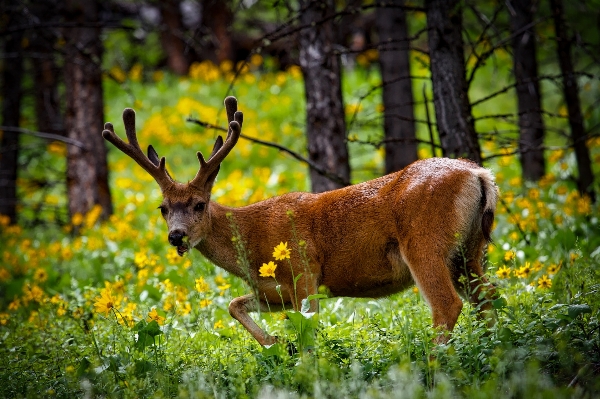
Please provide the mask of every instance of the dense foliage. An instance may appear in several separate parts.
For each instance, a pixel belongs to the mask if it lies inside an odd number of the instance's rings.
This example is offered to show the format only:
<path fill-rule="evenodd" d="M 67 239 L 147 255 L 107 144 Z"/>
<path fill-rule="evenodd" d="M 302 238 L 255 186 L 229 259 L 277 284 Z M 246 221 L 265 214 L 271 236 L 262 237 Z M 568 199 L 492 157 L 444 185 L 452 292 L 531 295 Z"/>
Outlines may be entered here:
<path fill-rule="evenodd" d="M 549 172 L 537 185 L 521 182 L 515 148 L 490 136 L 483 143 L 487 166 L 495 172 L 501 191 L 493 243 L 488 248 L 487 273 L 503 297 L 493 303 L 499 318 L 491 328 L 474 317 L 474 310 L 466 304 L 448 346 L 433 347 L 430 311 L 416 288 L 381 300 L 322 299 L 320 315 L 292 312 L 254 315 L 267 330 L 289 342 L 262 349 L 226 311 L 229 300 L 250 290 L 242 281 L 212 266 L 196 252 L 180 258 L 166 240 L 166 227 L 157 208 L 161 192 L 150 177 L 121 152 L 111 150 L 110 163 L 115 215 L 100 224 L 97 210 L 73 218 L 72 222 L 25 229 L 2 221 L 0 249 L 0 397 L 65 397 L 82 396 L 151 397 L 499 397 L 594 397 L 600 393 L 600 231 L 598 206 L 578 194 L 570 177 L 575 171 L 574 156 L 557 134 L 547 140 L 558 148 L 548 152 Z M 137 66 L 126 72 L 114 68 L 105 84 L 107 118 L 124 137 L 120 114 L 125 106 L 136 108 L 141 145 L 153 144 L 178 180 L 192 179 L 197 169 L 196 150 L 208 153 L 218 132 L 185 121 L 189 116 L 214 124 L 225 124 L 222 102 L 233 77 L 232 65 L 193 64 L 189 77 L 180 78 L 158 72 L 150 73 Z M 245 115 L 244 134 L 279 143 L 301 152 L 304 146 L 302 83 L 297 67 L 283 72 L 259 72 L 263 59 L 255 55 L 232 88 Z M 308 188 L 304 166 L 274 149 L 241 140 L 223 164 L 212 198 L 223 204 L 239 206 L 293 190 Z M 380 175 L 383 151 L 362 143 L 381 134 L 379 94 L 366 95 L 379 78 L 374 70 L 359 68 L 344 75 L 354 182 Z M 47 172 L 46 163 L 64 171 L 64 145 L 52 141 L 18 183 L 23 198 L 61 205 L 65 200 L 58 188 L 32 192 L 28 183 Z M 514 112 L 514 100 L 501 96 L 487 107 L 495 113 Z M 600 162 L 600 139 L 588 141 L 597 166 Z M 484 120 L 477 126 L 481 130 L 500 128 L 497 121 Z M 583 95 L 598 93 L 597 83 L 590 83 Z M 420 157 L 432 156 L 428 146 L 422 145 Z M 277 270 L 265 269 L 266 278 L 276 278 Z M 24 216 L 44 210 L 23 208 Z M 428 137 L 426 126 L 420 125 L 419 136 Z M 549 124 L 559 128 L 565 121 L 553 119 Z"/>

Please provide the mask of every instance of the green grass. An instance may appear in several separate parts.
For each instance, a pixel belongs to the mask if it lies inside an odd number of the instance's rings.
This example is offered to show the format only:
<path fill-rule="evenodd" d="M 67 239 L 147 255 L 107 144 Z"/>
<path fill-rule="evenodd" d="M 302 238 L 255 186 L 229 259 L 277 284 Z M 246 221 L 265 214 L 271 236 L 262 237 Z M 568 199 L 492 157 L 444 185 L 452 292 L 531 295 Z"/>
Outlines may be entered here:
<path fill-rule="evenodd" d="M 576 171 L 572 151 L 548 152 L 548 174 L 539 185 L 522 184 L 517 158 L 506 156 L 491 159 L 486 166 L 495 171 L 507 208 L 499 204 L 494 239 L 487 256 L 487 272 L 504 299 L 495 303 L 499 321 L 491 329 L 476 319 L 473 309 L 466 304 L 448 346 L 433 346 L 430 311 L 415 289 L 376 301 L 341 298 L 322 299 L 318 320 L 296 312 L 253 315 L 260 325 L 296 347 L 312 346 L 310 353 L 303 351 L 290 355 L 286 343 L 263 349 L 227 312 L 228 301 L 251 290 L 242 281 L 212 266 L 197 252 L 180 259 L 166 241 L 166 226 L 156 208 L 160 202 L 159 188 L 133 161 L 114 149 L 110 150 L 111 184 L 116 214 L 101 224 L 93 211 L 64 226 L 54 212 L 41 210 L 40 218 L 56 222 L 33 228 L 3 225 L 0 240 L 0 397 L 69 397 L 80 396 L 139 397 L 408 397 L 594 397 L 600 393 L 600 239 L 598 206 L 579 196 L 569 176 Z M 194 79 L 165 75 L 156 82 L 127 79 L 122 85 L 106 80 L 107 118 L 124 137 L 120 115 L 124 107 L 133 106 L 137 112 L 138 136 L 142 145 L 153 144 L 178 180 L 192 179 L 198 167 L 195 151 L 209 152 L 217 134 L 184 121 L 189 116 L 224 125 L 222 101 L 229 85 L 226 73 L 204 66 Z M 303 151 L 303 87 L 296 71 L 244 75 L 232 90 L 245 114 L 244 133 Z M 309 188 L 305 167 L 279 152 L 241 141 L 223 164 L 212 199 L 224 204 L 238 206 L 285 192 Z M 375 73 L 361 70 L 348 73 L 344 80 L 346 102 L 364 123 L 350 132 L 363 141 L 380 136 L 377 92 L 357 103 L 378 79 Z M 63 146 L 53 142 L 21 176 L 19 188 L 26 205 L 21 209 L 24 220 L 35 213 L 30 205 L 39 200 L 62 207 L 65 199 L 59 185 L 41 194 L 27 183 L 49 174 L 44 165 L 51 164 L 64 171 Z M 361 181 L 382 173 L 382 151 L 352 142 L 353 181 Z M 501 151 L 497 142 L 483 144 L 487 154 Z M 114 307 L 104 314 L 101 304 L 106 303 L 109 288 Z M 589 142 L 595 160 L 600 156 L 598 139 Z M 510 111 L 515 104 L 499 98 L 497 104 Z M 552 287 L 542 288 L 539 283 L 550 280 Z M 419 127 L 420 136 L 427 138 L 425 127 Z M 77 226 L 81 234 L 70 233 Z M 475 94 L 486 90 L 478 86 Z"/>

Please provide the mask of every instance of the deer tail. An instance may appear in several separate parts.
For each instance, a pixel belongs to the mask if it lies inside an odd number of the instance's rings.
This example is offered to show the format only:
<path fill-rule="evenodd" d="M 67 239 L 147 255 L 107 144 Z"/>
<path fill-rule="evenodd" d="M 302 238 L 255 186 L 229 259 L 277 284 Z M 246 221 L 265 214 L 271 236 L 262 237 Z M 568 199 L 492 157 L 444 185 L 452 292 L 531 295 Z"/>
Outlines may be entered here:
<path fill-rule="evenodd" d="M 499 195 L 499 192 L 493 174 L 488 170 L 484 168 L 476 170 L 481 186 L 481 205 L 482 209 L 481 226 L 483 235 L 486 241 L 491 242 L 491 232 L 497 203 Z"/>

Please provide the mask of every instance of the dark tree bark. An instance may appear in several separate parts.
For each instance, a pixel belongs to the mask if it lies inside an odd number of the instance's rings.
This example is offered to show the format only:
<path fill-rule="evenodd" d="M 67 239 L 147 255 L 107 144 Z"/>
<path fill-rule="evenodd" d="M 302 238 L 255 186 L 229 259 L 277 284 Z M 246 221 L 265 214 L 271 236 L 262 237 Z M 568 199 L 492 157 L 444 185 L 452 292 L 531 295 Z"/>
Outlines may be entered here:
<path fill-rule="evenodd" d="M 22 91 L 21 85 L 23 74 L 22 31 L 18 31 L 8 35 L 5 39 L 4 51 L 3 55 L 4 59 L 2 96 L 3 100 L 2 115 L 2 125 L 9 127 L 18 127 L 19 125 Z M 13 225 L 17 220 L 16 209 L 17 199 L 16 186 L 19 149 L 19 132 L 7 130 L 1 132 L 0 151 L 0 214 L 8 216 Z M 22 23 L 18 10 L 11 10 L 6 15 L 8 19 L 7 27 Z"/>
<path fill-rule="evenodd" d="M 385 172 L 389 173 L 400 170 L 409 164 L 417 160 L 417 145 L 415 131 L 412 85 L 410 74 L 408 31 L 406 12 L 400 8 L 393 8 L 381 7 L 376 10 L 376 24 L 379 37 L 379 60 L 383 84 L 384 125 L 385 141 Z M 403 5 L 406 0 L 392 0 L 393 5 Z"/>
<path fill-rule="evenodd" d="M 513 52 L 514 72 L 517 85 L 516 89 L 518 102 L 520 137 L 519 144 L 520 158 L 523 177 L 527 180 L 536 181 L 545 175 L 545 166 L 544 153 L 542 148 L 545 130 L 542 115 L 541 99 L 536 52 L 535 34 L 533 24 L 534 5 L 531 0 L 514 0 L 507 3 L 509 6 L 511 31 L 514 36 L 512 42 Z"/>
<path fill-rule="evenodd" d="M 162 21 L 161 40 L 164 50 L 167 54 L 167 62 L 170 69 L 177 74 L 184 75 L 188 73 L 189 66 L 189 62 L 185 54 L 185 44 L 180 36 L 183 31 L 183 27 L 180 8 L 180 0 L 165 0 L 158 2 L 160 9 Z"/>
<path fill-rule="evenodd" d="M 102 206 L 102 217 L 108 217 L 112 212 L 112 205 L 108 182 L 108 172 L 106 156 L 107 151 L 101 133 L 104 124 L 102 78 L 101 72 L 102 44 L 100 38 L 100 29 L 96 27 L 82 27 L 97 25 L 98 17 L 98 3 L 94 0 L 71 0 L 66 7 L 70 20 L 80 22 L 82 26 L 70 30 L 67 37 L 65 63 L 65 81 L 67 102 L 65 122 L 68 137 L 86 144 L 87 150 L 73 145 L 68 147 L 67 162 L 67 190 L 69 201 L 69 211 L 71 216 L 77 213 L 86 214 L 96 203 Z"/>
<path fill-rule="evenodd" d="M 215 56 L 217 63 L 233 59 L 233 47 L 230 29 L 230 26 L 233 20 L 233 14 L 231 11 L 229 1 L 223 0 L 205 0 L 203 4 L 203 15 L 204 23 L 210 30 L 214 47 Z"/>
<path fill-rule="evenodd" d="M 350 170 L 348 152 L 346 141 L 346 131 L 344 110 L 341 89 L 341 76 L 339 56 L 333 53 L 333 27 L 331 20 L 300 31 L 299 37 L 299 53 L 300 65 L 304 76 L 307 113 L 307 135 L 309 159 L 322 167 L 329 172 L 340 177 L 343 181 L 348 182 L 350 177 Z M 335 12 L 333 0 L 302 0 L 300 4 L 302 11 L 299 24 L 304 25 L 319 21 Z M 327 191 L 342 187 L 344 183 L 336 181 L 322 175 L 311 169 L 312 192 L 319 192 Z"/>
<path fill-rule="evenodd" d="M 53 43 L 57 40 L 53 29 L 36 29 L 31 31 L 31 45 L 34 86 L 35 110 L 38 131 L 65 135 L 64 121 L 58 89 L 60 73 L 60 68 L 56 61 L 60 53 L 53 50 Z M 57 2 L 53 0 L 38 0 L 30 5 L 31 12 L 41 21 L 50 22 L 59 22 L 60 17 Z"/>
<path fill-rule="evenodd" d="M 462 34 L 462 12 L 460 0 L 426 0 L 429 51 L 437 128 L 444 156 L 455 158 L 464 157 L 481 164 L 481 152 L 471 112 L 471 107 L 468 96 L 468 87 L 465 76 L 466 72 L 465 66 Z"/>
<path fill-rule="evenodd" d="M 590 157 L 589 150 L 586 144 L 586 133 L 584 127 L 577 80 L 575 75 L 571 57 L 571 42 L 569 38 L 564 18 L 564 14 L 562 0 L 551 0 L 550 2 L 553 15 L 557 44 L 557 48 L 562 77 L 562 83 L 564 95 L 567 106 L 569 123 L 571 131 L 571 138 L 574 149 L 579 172 L 579 176 L 577 180 L 579 192 L 588 194 L 595 202 L 595 194 L 592 187 L 594 179 Z"/>

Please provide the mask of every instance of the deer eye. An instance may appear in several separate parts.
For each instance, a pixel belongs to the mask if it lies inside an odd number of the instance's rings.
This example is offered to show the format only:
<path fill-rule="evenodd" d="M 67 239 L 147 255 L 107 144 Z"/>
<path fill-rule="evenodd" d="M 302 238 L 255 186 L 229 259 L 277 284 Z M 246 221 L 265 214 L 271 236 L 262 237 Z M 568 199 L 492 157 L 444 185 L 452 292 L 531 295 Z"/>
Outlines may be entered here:
<path fill-rule="evenodd" d="M 204 211 L 205 207 L 206 204 L 203 202 L 198 202 L 194 207 L 194 211 L 199 212 L 200 212 Z"/>

